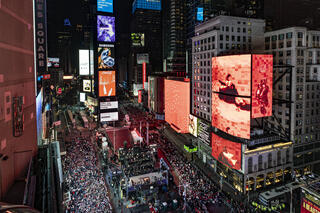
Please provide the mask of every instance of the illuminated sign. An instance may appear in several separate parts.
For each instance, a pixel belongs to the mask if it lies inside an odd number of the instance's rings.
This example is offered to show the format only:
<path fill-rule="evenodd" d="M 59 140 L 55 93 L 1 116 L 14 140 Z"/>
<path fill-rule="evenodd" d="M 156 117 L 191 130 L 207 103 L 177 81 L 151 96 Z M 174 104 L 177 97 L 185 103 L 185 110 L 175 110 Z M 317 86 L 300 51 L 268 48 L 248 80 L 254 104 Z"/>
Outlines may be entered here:
<path fill-rule="evenodd" d="M 142 90 L 139 90 L 138 93 L 138 103 L 141 103 L 142 101 Z"/>
<path fill-rule="evenodd" d="M 232 169 L 241 170 L 241 156 L 242 158 L 241 149 L 241 143 L 238 143 L 230 141 L 220 137 L 217 135 L 212 133 L 212 156 L 217 160 L 228 167 Z"/>
<path fill-rule="evenodd" d="M 113 69 L 115 64 L 115 60 L 114 45 L 110 44 L 99 44 L 98 51 L 98 69 Z"/>
<path fill-rule="evenodd" d="M 164 83 L 165 95 L 164 93 L 165 113 L 165 119 L 177 132 L 182 133 L 188 133 L 189 129 L 189 125 L 190 103 L 190 81 L 181 81 L 165 79 Z"/>
<path fill-rule="evenodd" d="M 131 33 L 131 39 L 133 48 L 134 47 L 141 47 L 145 46 L 145 34 L 143 33 Z"/>
<path fill-rule="evenodd" d="M 106 16 L 98 15 L 97 18 L 97 40 L 100 42 L 115 42 L 115 17 L 110 16 Z"/>
<path fill-rule="evenodd" d="M 19 96 L 21 97 L 14 97 L 12 103 L 13 121 L 13 135 L 14 137 L 18 137 L 22 135 L 24 130 L 24 120 L 23 103 L 23 96 Z"/>
<path fill-rule="evenodd" d="M 145 53 L 141 54 L 137 54 L 137 64 L 149 63 L 149 54 L 148 53 Z"/>
<path fill-rule="evenodd" d="M 86 94 L 84 93 L 80 93 L 80 102 L 85 102 L 86 100 Z"/>
<path fill-rule="evenodd" d="M 38 144 L 41 144 L 42 140 L 42 125 L 43 127 L 42 118 L 42 90 L 43 92 L 42 88 L 36 98 L 36 115 L 37 131 L 37 138 Z"/>
<path fill-rule="evenodd" d="M 100 113 L 100 121 L 102 122 L 117 121 L 118 119 L 118 112 L 109 112 L 107 113 Z"/>
<path fill-rule="evenodd" d="M 115 72 L 116 71 L 99 71 L 99 97 L 114 96 L 115 96 L 116 92 Z"/>
<path fill-rule="evenodd" d="M 91 80 L 83 80 L 83 91 L 86 92 L 91 92 Z"/>
<path fill-rule="evenodd" d="M 109 102 L 100 102 L 100 110 L 113 109 L 117 109 L 118 107 L 118 101 L 111 101 Z"/>
<path fill-rule="evenodd" d="M 97 11 L 111 13 L 113 13 L 113 0 L 97 0 Z"/>
<path fill-rule="evenodd" d="M 203 8 L 202 7 L 198 7 L 197 10 L 197 21 L 203 21 Z"/>
<path fill-rule="evenodd" d="M 184 149 L 188 152 L 191 153 L 199 151 L 198 150 L 198 148 L 197 147 L 191 148 L 187 147 L 189 146 L 184 145 Z"/>
<path fill-rule="evenodd" d="M 136 0 L 133 2 L 132 9 L 132 13 L 134 13 L 136 9 L 142 9 L 157 10 L 161 10 L 161 0 Z"/>
<path fill-rule="evenodd" d="M 304 198 L 302 198 L 301 211 L 301 213 L 320 213 L 320 207 L 316 205 L 312 202 Z"/>
<path fill-rule="evenodd" d="M 90 73 L 89 55 L 89 50 L 79 50 L 79 75 L 89 75 Z"/>
<path fill-rule="evenodd" d="M 94 51 L 92 50 L 90 50 L 90 75 L 94 75 Z"/>
<path fill-rule="evenodd" d="M 190 114 L 189 117 L 189 133 L 196 137 L 198 136 L 198 118 Z"/>
<path fill-rule="evenodd" d="M 143 78 L 143 83 L 142 81 L 143 85 L 143 89 L 145 89 L 146 75 L 146 64 L 145 61 L 142 65 L 142 72 L 143 70 L 142 74 Z"/>
<path fill-rule="evenodd" d="M 47 67 L 51 67 L 58 68 L 60 67 L 60 62 L 59 58 L 54 58 L 48 57 Z"/>
<path fill-rule="evenodd" d="M 198 119 L 198 137 L 200 141 L 201 139 L 201 141 L 209 146 L 210 146 L 211 142 L 211 133 L 210 135 L 211 129 L 211 125 L 205 121 L 201 120 L 203 119 Z"/>

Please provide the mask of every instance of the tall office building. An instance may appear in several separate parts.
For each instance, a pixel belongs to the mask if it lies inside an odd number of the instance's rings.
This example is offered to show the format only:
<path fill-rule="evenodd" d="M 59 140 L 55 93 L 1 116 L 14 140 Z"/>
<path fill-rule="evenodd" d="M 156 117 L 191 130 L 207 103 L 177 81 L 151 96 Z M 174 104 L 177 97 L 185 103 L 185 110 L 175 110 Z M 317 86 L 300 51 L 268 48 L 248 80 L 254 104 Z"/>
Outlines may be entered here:
<path fill-rule="evenodd" d="M 192 39 L 192 109 L 191 113 L 199 117 L 208 121 L 211 121 L 211 74 L 212 76 L 211 67 L 211 61 L 214 56 L 231 54 L 250 53 L 261 53 L 264 49 L 264 28 L 265 24 L 264 20 L 225 16 L 218 16 L 208 21 L 196 26 L 195 31 L 195 35 Z"/>
<path fill-rule="evenodd" d="M 283 104 L 275 105 L 273 110 L 274 117 L 269 118 L 267 126 L 271 129 L 276 129 L 283 134 L 289 135 L 294 143 L 294 165 L 297 175 L 306 174 L 313 170 L 320 168 L 320 87 L 320 81 L 319 77 L 320 69 L 320 31 L 311 31 L 304 27 L 293 27 L 265 33 L 265 48 L 267 53 L 272 53 L 274 57 L 274 64 L 278 66 L 274 71 L 274 80 L 279 79 L 277 84 L 274 85 L 274 89 L 275 99 L 288 101 Z M 292 76 L 290 79 L 290 67 L 288 65 L 292 65 Z M 286 70 L 289 73 L 285 74 Z M 292 101 L 291 105 L 289 101 Z"/>
<path fill-rule="evenodd" d="M 37 152 L 36 101 L 35 82 L 34 47 L 33 0 L 25 0 L 22 5 L 21 0 L 13 0 L 11 1 L 2 1 L 0 9 L 0 28 L 6 30 L 1 30 L 0 53 L 1 56 L 0 63 L 1 68 L 0 73 L 0 152 L 0 200 L 7 200 L 6 195 L 14 184 L 24 187 L 25 181 L 25 176 L 30 160 Z M 15 194 L 15 200 L 23 199 L 23 195 Z M 38 13 L 43 15 L 43 10 Z"/>

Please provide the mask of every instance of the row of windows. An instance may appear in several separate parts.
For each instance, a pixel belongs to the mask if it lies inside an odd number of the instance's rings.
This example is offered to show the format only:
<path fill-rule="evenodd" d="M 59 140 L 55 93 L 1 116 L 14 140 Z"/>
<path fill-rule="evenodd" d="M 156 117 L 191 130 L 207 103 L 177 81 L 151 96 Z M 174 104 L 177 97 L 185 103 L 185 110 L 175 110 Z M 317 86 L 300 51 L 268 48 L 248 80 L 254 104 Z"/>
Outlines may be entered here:
<path fill-rule="evenodd" d="M 273 41 L 280 40 L 284 40 L 284 36 L 285 34 L 278 34 L 280 35 L 275 35 L 271 36 L 271 40 Z M 286 40 L 287 39 L 291 39 L 293 34 L 292 32 L 288 32 L 290 33 L 286 33 Z M 265 37 L 265 42 L 267 42 L 265 43 L 270 42 L 270 37 Z"/>
<path fill-rule="evenodd" d="M 194 78 L 194 80 L 202 81 L 206 81 L 210 82 L 211 78 L 210 76 L 203 76 L 195 75 Z"/>
<path fill-rule="evenodd" d="M 207 120 L 211 120 L 211 115 L 209 114 L 207 114 L 203 112 L 197 111 L 199 110 L 194 109 L 194 114 L 198 116 Z"/>

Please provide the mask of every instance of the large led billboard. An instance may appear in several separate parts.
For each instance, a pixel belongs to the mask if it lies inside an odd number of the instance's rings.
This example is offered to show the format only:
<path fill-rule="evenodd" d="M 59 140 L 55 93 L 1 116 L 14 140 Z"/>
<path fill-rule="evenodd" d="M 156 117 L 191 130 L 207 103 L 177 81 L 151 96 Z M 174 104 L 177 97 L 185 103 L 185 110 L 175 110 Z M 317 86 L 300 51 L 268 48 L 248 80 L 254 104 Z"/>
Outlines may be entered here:
<path fill-rule="evenodd" d="M 89 55 L 89 50 L 79 50 L 79 74 L 82 75 L 88 75 L 90 74 L 90 70 Z"/>
<path fill-rule="evenodd" d="M 143 33 L 131 33 L 131 38 L 132 46 L 135 47 L 144 47 L 145 43 L 145 34 Z"/>
<path fill-rule="evenodd" d="M 59 68 L 60 66 L 60 60 L 61 59 L 57 58 L 48 57 L 47 61 L 48 60 L 47 64 L 48 68 L 54 67 L 55 68 Z"/>
<path fill-rule="evenodd" d="M 198 7 L 197 10 L 197 21 L 203 21 L 203 7 Z"/>
<path fill-rule="evenodd" d="M 207 122 L 203 120 L 198 118 L 198 136 L 199 140 L 208 145 L 209 147 L 211 143 L 211 127 L 210 123 Z"/>
<path fill-rule="evenodd" d="M 273 59 L 272 55 L 252 55 L 252 118 L 256 118 L 260 117 L 271 116 L 272 114 L 272 101 L 273 67 Z"/>
<path fill-rule="evenodd" d="M 111 13 L 113 13 L 113 0 L 97 0 L 97 11 Z"/>
<path fill-rule="evenodd" d="M 134 0 L 134 1 L 132 5 L 132 13 L 134 13 L 136 9 L 142 9 L 157 10 L 161 10 L 161 0 Z"/>
<path fill-rule="evenodd" d="M 91 92 L 91 80 L 83 80 L 83 91 L 86 92 Z"/>
<path fill-rule="evenodd" d="M 189 129 L 188 124 L 189 126 L 190 103 L 190 81 L 181 81 L 175 80 L 165 79 L 164 83 L 165 93 L 164 97 L 165 105 L 165 119 L 177 132 L 182 133 L 188 133 Z"/>
<path fill-rule="evenodd" d="M 110 44 L 99 44 L 98 51 L 98 69 L 114 69 L 115 61 L 114 45 Z"/>
<path fill-rule="evenodd" d="M 303 213 L 320 212 L 320 200 L 318 195 L 312 191 L 309 191 L 306 187 L 302 187 L 301 190 L 301 211 L 299 212 Z M 316 187 L 311 184 L 311 188 Z"/>
<path fill-rule="evenodd" d="M 100 121 L 103 122 L 117 121 L 118 119 L 118 112 L 108 112 L 106 113 L 100 113 Z"/>
<path fill-rule="evenodd" d="M 100 42 L 115 42 L 115 17 L 109 16 L 98 15 L 97 18 L 97 40 Z"/>
<path fill-rule="evenodd" d="M 250 139 L 250 109 L 251 105 L 250 102 L 250 98 L 245 98 L 226 95 L 217 93 L 212 93 L 212 125 L 217 128 L 231 135 L 242 138 Z"/>
<path fill-rule="evenodd" d="M 198 118 L 190 114 L 189 117 L 189 133 L 196 137 L 198 136 Z"/>
<path fill-rule="evenodd" d="M 241 148 L 242 148 L 241 143 L 232 142 L 232 141 L 223 138 L 213 133 L 212 134 L 212 156 L 221 163 L 227 166 L 232 169 L 239 170 L 241 170 L 241 157 L 242 159 Z"/>
<path fill-rule="evenodd" d="M 115 72 L 116 71 L 99 71 L 98 73 L 99 83 L 99 97 L 104 97 L 115 96 L 116 92 Z"/>

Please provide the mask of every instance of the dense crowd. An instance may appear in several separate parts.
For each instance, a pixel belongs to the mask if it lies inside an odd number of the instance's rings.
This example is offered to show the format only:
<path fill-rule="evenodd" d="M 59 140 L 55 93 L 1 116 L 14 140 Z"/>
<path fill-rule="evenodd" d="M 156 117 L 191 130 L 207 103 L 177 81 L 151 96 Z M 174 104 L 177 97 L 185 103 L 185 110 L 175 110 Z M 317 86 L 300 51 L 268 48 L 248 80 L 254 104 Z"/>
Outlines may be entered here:
<path fill-rule="evenodd" d="M 102 172 L 97 165 L 98 163 L 95 152 L 94 145 L 90 138 L 90 134 L 83 136 L 83 133 L 79 132 L 74 132 L 70 138 L 70 141 L 66 143 L 67 154 L 63 160 L 65 184 L 65 191 L 69 191 L 72 199 L 66 203 L 66 212 L 112 212 L 112 208 L 108 197 L 108 193 L 106 189 Z"/>

